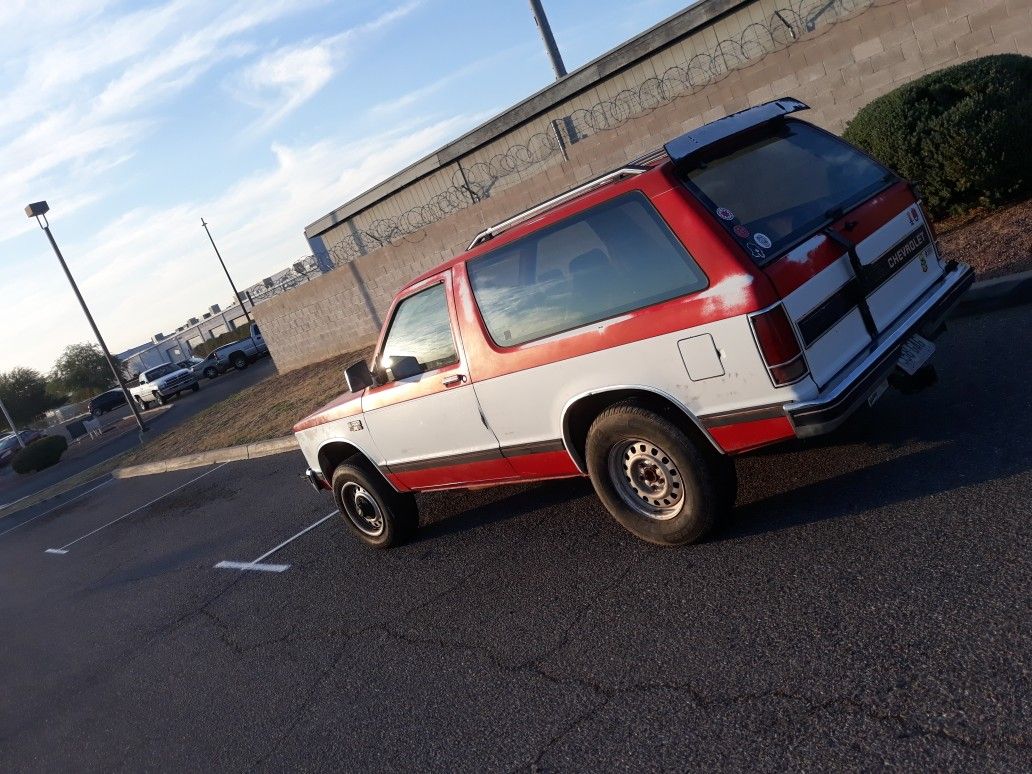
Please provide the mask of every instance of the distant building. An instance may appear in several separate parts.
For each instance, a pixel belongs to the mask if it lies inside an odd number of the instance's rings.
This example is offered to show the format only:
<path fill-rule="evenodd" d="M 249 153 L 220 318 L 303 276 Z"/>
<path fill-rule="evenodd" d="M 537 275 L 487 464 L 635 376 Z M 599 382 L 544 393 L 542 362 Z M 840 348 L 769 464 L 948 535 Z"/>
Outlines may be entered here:
<path fill-rule="evenodd" d="M 247 321 L 244 309 L 250 310 L 253 305 L 245 299 L 244 308 L 235 303 L 223 311 L 219 305 L 213 305 L 199 318 L 193 317 L 171 334 L 157 333 L 152 336 L 151 342 L 137 346 L 118 354 L 117 359 L 126 365 L 128 373 L 134 376 L 147 369 L 165 363 L 182 361 L 190 357 L 195 347 L 204 342 L 246 325 Z"/>

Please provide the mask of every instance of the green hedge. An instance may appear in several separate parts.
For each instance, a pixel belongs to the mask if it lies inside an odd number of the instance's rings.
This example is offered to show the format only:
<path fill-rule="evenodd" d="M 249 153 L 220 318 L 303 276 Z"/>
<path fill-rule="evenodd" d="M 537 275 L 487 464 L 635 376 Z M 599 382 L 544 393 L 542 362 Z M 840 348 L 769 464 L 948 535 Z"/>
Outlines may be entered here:
<path fill-rule="evenodd" d="M 46 436 L 30 444 L 15 454 L 11 462 L 12 467 L 17 473 L 22 474 L 32 471 L 38 471 L 54 465 L 58 462 L 68 446 L 67 441 L 63 435 Z"/>
<path fill-rule="evenodd" d="M 1008 54 L 980 58 L 933 73 L 900 87 L 865 106 L 850 123 L 843 136 L 922 188 L 927 208 L 936 217 L 960 213 L 978 206 L 992 207 L 1032 195 L 1032 57 Z"/>

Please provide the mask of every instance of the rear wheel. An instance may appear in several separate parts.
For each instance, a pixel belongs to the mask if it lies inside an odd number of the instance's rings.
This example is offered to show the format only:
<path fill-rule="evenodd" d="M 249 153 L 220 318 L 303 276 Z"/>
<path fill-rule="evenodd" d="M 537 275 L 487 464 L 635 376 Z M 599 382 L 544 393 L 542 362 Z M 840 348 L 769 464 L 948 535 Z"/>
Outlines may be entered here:
<path fill-rule="evenodd" d="M 586 448 L 586 462 L 593 485 L 600 499 L 620 524 L 641 539 L 661 545 L 679 545 L 699 540 L 726 514 L 734 502 L 735 479 L 733 462 L 698 442 L 665 416 L 628 401 L 611 407 L 596 418 L 589 431 Z"/>
<path fill-rule="evenodd" d="M 363 461 L 349 461 L 339 465 L 333 473 L 332 488 L 336 503 L 345 523 L 362 541 L 375 548 L 391 548 L 404 542 L 416 531 L 418 524 L 418 512 L 414 497 L 410 494 L 396 492 L 377 471 Z"/>
<path fill-rule="evenodd" d="M 241 353 L 235 353 L 231 358 L 230 362 L 236 370 L 243 370 L 247 368 L 248 364 L 246 356 Z"/>

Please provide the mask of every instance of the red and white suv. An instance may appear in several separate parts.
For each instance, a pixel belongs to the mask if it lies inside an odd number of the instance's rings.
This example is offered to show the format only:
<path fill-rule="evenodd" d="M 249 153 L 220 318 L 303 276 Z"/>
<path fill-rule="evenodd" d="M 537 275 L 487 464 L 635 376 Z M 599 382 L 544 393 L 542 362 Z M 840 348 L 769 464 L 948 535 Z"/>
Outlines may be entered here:
<path fill-rule="evenodd" d="M 974 279 L 968 265 L 943 262 L 913 186 L 840 138 L 790 116 L 807 106 L 787 98 L 742 111 L 678 137 L 658 151 L 492 227 L 476 237 L 467 252 L 410 282 L 394 301 L 371 366 L 361 362 L 346 370 L 349 392 L 297 424 L 295 430 L 317 488 L 331 489 L 345 521 L 370 545 L 395 545 L 418 526 L 413 492 L 588 475 L 605 506 L 631 533 L 658 544 L 696 541 L 734 502 L 736 482 L 731 455 L 788 439 L 827 433 L 893 383 L 908 389 L 933 381 L 928 360 L 947 314 Z"/>

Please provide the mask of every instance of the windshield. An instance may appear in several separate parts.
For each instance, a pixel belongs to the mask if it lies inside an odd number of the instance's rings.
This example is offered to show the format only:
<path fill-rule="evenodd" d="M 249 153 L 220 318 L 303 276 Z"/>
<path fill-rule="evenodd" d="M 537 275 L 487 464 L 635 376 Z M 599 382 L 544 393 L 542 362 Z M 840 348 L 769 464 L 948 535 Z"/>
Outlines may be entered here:
<path fill-rule="evenodd" d="M 715 214 L 739 243 L 761 265 L 808 236 L 832 219 L 881 190 L 896 176 L 842 140 L 805 123 L 787 121 L 767 129 L 763 136 L 751 135 L 745 143 L 684 173 L 689 189 Z"/>
<path fill-rule="evenodd" d="M 147 371 L 145 375 L 147 381 L 153 381 L 156 379 L 172 373 L 179 368 L 173 364 L 167 364 Z"/>
<path fill-rule="evenodd" d="M 17 438 L 13 435 L 9 435 L 0 442 L 0 451 L 6 451 L 18 445 Z"/>

